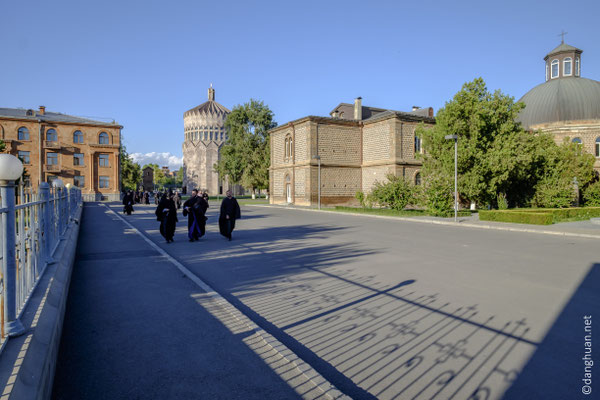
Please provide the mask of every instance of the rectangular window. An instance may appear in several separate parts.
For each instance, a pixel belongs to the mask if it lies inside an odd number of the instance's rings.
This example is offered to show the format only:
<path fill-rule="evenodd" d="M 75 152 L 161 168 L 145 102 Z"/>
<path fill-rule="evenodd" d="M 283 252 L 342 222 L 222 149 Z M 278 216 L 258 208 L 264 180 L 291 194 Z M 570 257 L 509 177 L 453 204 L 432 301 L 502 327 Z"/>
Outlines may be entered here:
<path fill-rule="evenodd" d="M 564 64 L 563 66 L 564 74 L 565 76 L 569 76 L 572 75 L 572 63 L 571 58 L 566 58 L 563 63 Z"/>
<path fill-rule="evenodd" d="M 102 167 L 109 167 L 109 155 L 107 154 L 100 154 L 99 157 L 99 166 Z"/>
<path fill-rule="evenodd" d="M 73 156 L 73 165 L 76 166 L 83 166 L 84 164 L 84 157 L 82 153 L 75 153 Z"/>
<path fill-rule="evenodd" d="M 47 153 L 47 157 L 46 164 L 49 165 L 58 165 L 58 153 Z"/>
<path fill-rule="evenodd" d="M 83 188 L 85 184 L 85 181 L 84 176 L 74 176 L 74 184 L 76 187 Z"/>
<path fill-rule="evenodd" d="M 109 177 L 107 176 L 99 176 L 99 187 L 102 188 L 109 188 Z"/>
<path fill-rule="evenodd" d="M 24 165 L 25 164 L 30 164 L 30 152 L 28 151 L 19 151 L 18 153 L 18 157 Z"/>

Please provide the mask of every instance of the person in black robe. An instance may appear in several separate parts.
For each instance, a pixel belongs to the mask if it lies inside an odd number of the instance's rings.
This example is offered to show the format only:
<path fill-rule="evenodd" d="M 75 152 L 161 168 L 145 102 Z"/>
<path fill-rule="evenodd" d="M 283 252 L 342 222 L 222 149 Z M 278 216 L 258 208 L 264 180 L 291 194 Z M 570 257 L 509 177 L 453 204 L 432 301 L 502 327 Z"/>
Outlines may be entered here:
<path fill-rule="evenodd" d="M 176 227 L 176 223 L 178 222 L 177 213 L 174 202 L 171 196 L 167 196 L 165 193 L 159 203 L 155 213 L 157 217 L 157 220 L 161 222 L 160 228 L 160 232 L 162 236 L 166 239 L 167 243 L 173 242 L 173 239 Z"/>
<path fill-rule="evenodd" d="M 197 240 L 205 234 L 205 228 L 206 222 L 205 213 L 208 207 L 208 205 L 201 196 L 199 196 L 197 190 L 193 190 L 192 195 L 183 205 L 183 215 L 188 217 L 188 237 L 190 242 Z"/>
<path fill-rule="evenodd" d="M 232 239 L 232 233 L 235 227 L 235 220 L 241 218 L 241 213 L 239 205 L 236 199 L 232 195 L 231 190 L 227 190 L 226 195 L 222 202 L 220 211 L 219 224 L 220 233 L 231 241 Z"/>
<path fill-rule="evenodd" d="M 181 195 L 177 191 L 174 199 L 176 204 L 177 209 L 180 209 L 181 207 Z"/>
<path fill-rule="evenodd" d="M 133 212 L 133 206 L 134 200 L 132 191 L 131 190 L 127 192 L 127 193 L 123 198 L 123 202 L 124 208 L 123 212 L 127 214 L 127 215 L 131 215 L 131 212 Z"/>
<path fill-rule="evenodd" d="M 148 191 L 144 192 L 144 204 L 148 205 L 150 204 L 149 197 L 150 197 L 148 192 L 146 192 Z"/>

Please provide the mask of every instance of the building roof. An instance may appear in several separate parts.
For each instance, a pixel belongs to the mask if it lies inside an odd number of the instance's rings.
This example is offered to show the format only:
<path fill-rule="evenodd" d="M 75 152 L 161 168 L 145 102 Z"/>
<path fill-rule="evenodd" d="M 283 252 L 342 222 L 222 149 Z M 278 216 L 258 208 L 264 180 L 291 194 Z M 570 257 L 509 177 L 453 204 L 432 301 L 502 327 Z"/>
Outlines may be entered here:
<path fill-rule="evenodd" d="M 93 125 L 112 126 L 118 128 L 122 128 L 122 126 L 118 124 L 113 120 L 112 122 L 100 121 L 59 113 L 45 111 L 43 115 L 38 111 L 30 109 L 16 108 L 0 108 L 0 118 L 12 118 L 36 121 L 40 120 L 44 122 L 69 123 L 75 123 Z"/>
<path fill-rule="evenodd" d="M 525 103 L 526 107 L 519 115 L 518 119 L 526 130 L 533 126 L 548 123 L 572 121 L 593 120 L 600 120 L 600 82 L 589 79 L 577 77 L 566 77 L 558 79 L 552 79 L 535 87 L 525 94 L 519 101 Z"/>
<path fill-rule="evenodd" d="M 231 111 L 222 105 L 214 101 L 210 100 L 200 105 L 185 112 L 184 117 L 190 113 L 203 113 L 208 115 L 212 114 L 213 115 L 225 115 L 230 113 Z"/>
<path fill-rule="evenodd" d="M 572 51 L 583 52 L 583 51 L 575 47 L 568 45 L 564 43 L 561 43 L 560 45 L 551 51 L 547 54 L 546 58 L 550 56 L 561 52 Z"/>

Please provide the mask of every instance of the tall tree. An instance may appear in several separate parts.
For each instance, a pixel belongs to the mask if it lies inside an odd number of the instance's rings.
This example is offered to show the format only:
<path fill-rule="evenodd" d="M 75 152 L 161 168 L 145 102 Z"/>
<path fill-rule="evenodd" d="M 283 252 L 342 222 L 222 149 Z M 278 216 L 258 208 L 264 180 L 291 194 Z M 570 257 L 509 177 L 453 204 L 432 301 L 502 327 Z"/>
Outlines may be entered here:
<path fill-rule="evenodd" d="M 3 152 L 5 150 L 6 146 L 4 142 L 0 139 L 0 152 Z"/>
<path fill-rule="evenodd" d="M 268 168 L 270 163 L 269 136 L 269 130 L 278 125 L 273 121 L 274 113 L 261 101 L 251 99 L 248 103 L 236 106 L 228 116 L 225 125 L 228 130 L 228 140 L 221 150 L 221 157 L 215 168 L 220 175 L 228 178 L 231 183 L 240 184 L 253 190 L 268 188 L 269 180 Z"/>
<path fill-rule="evenodd" d="M 435 126 L 431 128 L 418 127 L 416 134 L 422 138 L 425 151 L 423 158 L 423 178 L 447 183 L 453 181 L 454 169 L 454 142 L 444 139 L 446 135 L 458 135 L 458 189 L 460 198 L 464 201 L 473 201 L 481 205 L 495 205 L 499 196 L 506 197 L 510 205 L 515 206 L 550 204 L 560 204 L 535 200 L 536 192 L 543 190 L 551 192 L 572 193 L 565 182 L 572 182 L 576 176 L 581 186 L 588 184 L 593 176 L 593 156 L 584 154 L 576 144 L 556 145 L 551 134 L 525 132 L 516 118 L 525 105 L 521 103 L 515 103 L 513 98 L 504 94 L 498 90 L 493 93 L 489 92 L 482 78 L 478 78 L 471 82 L 465 83 L 460 91 L 437 113 Z"/>
<path fill-rule="evenodd" d="M 142 172 L 139 164 L 133 161 L 130 155 L 128 154 L 124 145 L 122 145 L 120 150 L 121 172 L 121 190 L 125 190 L 129 189 L 133 190 L 137 189 L 142 180 Z"/>

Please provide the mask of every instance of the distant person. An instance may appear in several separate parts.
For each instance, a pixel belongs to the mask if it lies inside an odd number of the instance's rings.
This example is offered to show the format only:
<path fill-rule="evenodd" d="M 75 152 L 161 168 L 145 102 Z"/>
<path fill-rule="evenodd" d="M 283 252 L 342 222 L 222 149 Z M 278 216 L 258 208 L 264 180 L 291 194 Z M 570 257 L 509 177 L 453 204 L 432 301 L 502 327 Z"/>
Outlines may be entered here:
<path fill-rule="evenodd" d="M 190 242 L 196 241 L 205 234 L 205 226 L 206 222 L 205 213 L 208 206 L 202 197 L 198 195 L 198 190 L 194 189 L 191 196 L 183 205 L 183 217 L 188 216 L 188 237 Z"/>
<path fill-rule="evenodd" d="M 149 205 L 150 203 L 149 198 L 150 196 L 148 191 L 145 191 L 144 194 L 144 204 Z"/>
<path fill-rule="evenodd" d="M 180 209 L 181 207 L 181 194 L 180 196 L 179 192 L 176 192 L 174 200 L 175 200 L 176 205 L 177 209 Z"/>
<path fill-rule="evenodd" d="M 208 209 L 209 200 L 209 196 L 207 192 L 208 191 L 204 191 L 202 195 L 203 199 L 206 201 L 207 207 Z"/>
<path fill-rule="evenodd" d="M 174 202 L 172 196 L 167 196 L 165 193 L 160 201 L 156 209 L 155 213 L 157 217 L 157 220 L 161 222 L 160 227 L 160 231 L 161 235 L 165 238 L 167 243 L 173 242 L 173 239 L 176 227 L 176 223 L 178 222 L 177 213 Z"/>
<path fill-rule="evenodd" d="M 134 201 L 133 194 L 131 190 L 129 190 L 123 199 L 123 203 L 124 207 L 123 212 L 130 216 L 133 211 L 134 211 L 133 206 Z"/>
<path fill-rule="evenodd" d="M 231 190 L 227 190 L 226 195 L 222 202 L 220 211 L 219 224 L 220 233 L 231 241 L 232 239 L 232 233 L 235 228 L 235 220 L 241 218 L 241 213 L 239 205 L 236 199 L 232 195 Z"/>

